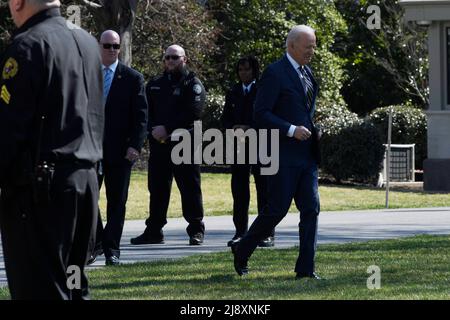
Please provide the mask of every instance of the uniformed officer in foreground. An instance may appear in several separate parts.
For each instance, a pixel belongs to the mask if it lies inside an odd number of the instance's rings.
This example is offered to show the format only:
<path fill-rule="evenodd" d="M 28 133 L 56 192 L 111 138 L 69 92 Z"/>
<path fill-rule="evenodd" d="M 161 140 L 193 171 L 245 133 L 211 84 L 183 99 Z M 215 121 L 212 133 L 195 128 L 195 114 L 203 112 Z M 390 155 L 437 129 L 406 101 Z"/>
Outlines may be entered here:
<path fill-rule="evenodd" d="M 84 266 L 89 256 L 88 243 L 95 229 L 98 209 L 98 186 L 95 165 L 101 158 L 104 115 L 102 104 L 102 84 L 101 61 L 96 40 L 86 32 L 67 22 L 60 14 L 60 0 L 9 0 L 9 6 L 12 17 L 18 29 L 1 62 L 0 97 L 0 174 L 1 199 L 0 224 L 8 284 L 12 299 L 88 299 L 88 285 L 84 270 Z"/>
<path fill-rule="evenodd" d="M 150 195 L 150 216 L 146 222 L 146 228 L 143 234 L 130 240 L 132 244 L 153 244 L 164 243 L 163 227 L 167 222 L 166 218 L 170 199 L 172 181 L 174 176 L 181 195 L 183 216 L 188 223 L 187 231 L 190 245 L 199 245 L 203 243 L 204 237 L 203 209 L 200 174 L 200 168 L 198 164 L 185 164 L 175 165 L 172 161 L 171 156 L 172 148 L 178 142 L 171 142 L 171 133 L 178 128 L 192 129 L 194 121 L 199 120 L 205 101 L 205 90 L 202 84 L 195 74 L 187 70 L 186 66 L 187 58 L 184 49 L 176 44 L 167 48 L 164 57 L 165 70 L 163 74 L 149 82 L 146 89 L 149 108 L 148 119 L 148 126 L 150 151 L 148 173 L 148 184 Z"/>

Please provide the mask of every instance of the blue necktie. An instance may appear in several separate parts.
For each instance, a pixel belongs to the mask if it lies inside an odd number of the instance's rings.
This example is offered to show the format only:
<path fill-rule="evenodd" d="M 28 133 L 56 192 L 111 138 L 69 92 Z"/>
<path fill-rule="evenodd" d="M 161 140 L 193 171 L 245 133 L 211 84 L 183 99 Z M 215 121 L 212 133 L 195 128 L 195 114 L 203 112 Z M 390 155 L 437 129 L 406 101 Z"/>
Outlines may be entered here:
<path fill-rule="evenodd" d="M 104 78 L 103 91 L 103 95 L 105 104 L 109 93 L 113 77 L 113 73 L 111 69 L 107 68 L 105 68 L 104 71 Z"/>
<path fill-rule="evenodd" d="M 314 91 L 313 84 L 306 71 L 304 67 L 299 67 L 299 70 L 304 79 L 304 83 L 306 86 L 307 103 L 307 107 L 309 110 L 313 107 L 312 106 Z"/>

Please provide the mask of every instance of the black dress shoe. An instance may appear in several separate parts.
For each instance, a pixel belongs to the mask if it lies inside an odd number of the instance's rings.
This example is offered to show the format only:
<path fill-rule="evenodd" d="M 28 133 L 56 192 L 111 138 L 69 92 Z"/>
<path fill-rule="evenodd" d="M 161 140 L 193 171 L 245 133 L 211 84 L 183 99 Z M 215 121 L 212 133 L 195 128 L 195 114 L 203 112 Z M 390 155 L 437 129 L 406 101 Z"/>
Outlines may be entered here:
<path fill-rule="evenodd" d="M 99 250 L 94 250 L 89 259 L 87 263 L 87 265 L 89 265 L 93 264 L 96 260 L 98 256 L 103 255 L 103 249 L 97 249 Z"/>
<path fill-rule="evenodd" d="M 274 237 L 267 237 L 267 238 L 262 240 L 258 243 L 258 247 L 273 247 L 274 245 Z"/>
<path fill-rule="evenodd" d="M 248 259 L 244 259 L 240 257 L 237 253 L 237 247 L 238 243 L 235 243 L 231 246 L 231 250 L 233 254 L 234 258 L 234 268 L 238 275 L 240 276 L 244 276 L 248 275 L 249 271 L 248 270 Z"/>
<path fill-rule="evenodd" d="M 130 243 L 134 245 L 153 244 L 164 244 L 164 238 L 163 236 L 159 236 L 155 237 L 145 232 L 144 233 L 134 238 L 131 238 Z"/>
<path fill-rule="evenodd" d="M 202 233 L 197 233 L 192 236 L 190 236 L 189 243 L 189 245 L 201 245 L 204 241 L 204 234 Z"/>
<path fill-rule="evenodd" d="M 116 256 L 112 255 L 114 256 L 106 257 L 105 264 L 105 265 L 109 266 L 113 266 L 120 265 L 120 259 Z"/>
<path fill-rule="evenodd" d="M 308 278 L 316 280 L 325 280 L 322 278 L 314 272 L 312 273 L 297 273 L 296 278 L 297 279 L 301 279 Z"/>
<path fill-rule="evenodd" d="M 238 243 L 242 238 L 242 236 L 234 236 L 231 240 L 227 242 L 227 246 L 230 247 L 234 244 Z"/>

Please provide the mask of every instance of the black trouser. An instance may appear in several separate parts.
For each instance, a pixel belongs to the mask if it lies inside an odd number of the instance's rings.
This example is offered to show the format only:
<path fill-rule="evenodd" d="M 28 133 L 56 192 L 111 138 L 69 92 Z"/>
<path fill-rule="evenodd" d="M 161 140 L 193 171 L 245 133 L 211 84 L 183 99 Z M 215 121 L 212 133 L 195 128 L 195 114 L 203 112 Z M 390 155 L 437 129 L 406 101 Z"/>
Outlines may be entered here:
<path fill-rule="evenodd" d="M 231 165 L 232 176 L 231 181 L 231 185 L 233 200 L 233 220 L 236 230 L 236 235 L 241 237 L 248 231 L 248 214 L 250 199 L 250 174 L 252 173 L 254 177 L 257 195 L 257 202 L 258 214 L 262 214 L 266 210 L 267 200 L 267 188 L 266 177 L 260 174 L 260 165 L 239 164 Z M 274 229 L 270 235 L 274 237 Z"/>
<path fill-rule="evenodd" d="M 314 272 L 314 260 L 316 248 L 317 236 L 318 217 L 320 210 L 320 205 L 318 189 L 318 170 L 315 162 L 309 161 L 304 166 L 290 167 L 280 167 L 278 173 L 272 176 L 267 176 L 268 190 L 268 209 L 264 214 L 260 214 L 253 223 L 247 233 L 242 239 L 237 247 L 237 253 L 241 259 L 248 259 L 257 247 L 258 242 L 268 236 L 273 229 L 287 214 L 293 198 L 297 208 L 300 212 L 299 235 L 300 239 L 299 254 L 295 268 L 296 273 L 309 273 Z"/>
<path fill-rule="evenodd" d="M 7 187 L 2 190 L 0 205 L 0 224 L 6 271 L 10 293 L 12 299 L 88 299 L 88 282 L 84 271 L 84 267 L 90 255 L 89 242 L 94 233 L 97 218 L 98 206 L 98 184 L 95 169 L 80 169 L 60 168 L 56 166 L 51 192 L 51 200 L 48 206 L 37 207 L 34 203 L 30 187 Z M 78 266 L 81 273 L 81 289 L 70 290 L 67 284 L 67 280 L 77 273 L 67 272 L 69 266 Z M 73 285 L 77 282 L 68 281 Z"/>
<path fill-rule="evenodd" d="M 102 174 L 98 176 L 100 189 L 104 181 L 107 201 L 107 222 L 104 228 L 102 222 L 99 209 L 97 229 L 97 241 L 95 246 L 95 250 L 103 249 L 106 257 L 115 256 L 120 257 L 120 241 L 122 236 L 126 212 L 126 204 L 128 197 L 128 192 L 129 188 L 132 164 L 128 160 L 124 159 L 122 163 L 117 163 L 111 164 L 107 162 L 102 162 Z"/>
<path fill-rule="evenodd" d="M 152 236 L 158 237 L 162 232 L 162 228 L 167 222 L 167 212 L 169 204 L 173 177 L 176 182 L 181 195 L 183 217 L 185 218 L 188 223 L 187 232 L 190 237 L 198 233 L 204 233 L 205 229 L 203 219 L 204 213 L 202 199 L 200 169 L 199 165 L 191 164 L 186 164 L 174 165 L 171 159 L 171 154 L 172 146 L 170 143 L 164 144 L 151 143 L 150 150 L 148 173 L 148 186 L 150 194 L 150 217 L 146 220 L 147 230 Z"/>

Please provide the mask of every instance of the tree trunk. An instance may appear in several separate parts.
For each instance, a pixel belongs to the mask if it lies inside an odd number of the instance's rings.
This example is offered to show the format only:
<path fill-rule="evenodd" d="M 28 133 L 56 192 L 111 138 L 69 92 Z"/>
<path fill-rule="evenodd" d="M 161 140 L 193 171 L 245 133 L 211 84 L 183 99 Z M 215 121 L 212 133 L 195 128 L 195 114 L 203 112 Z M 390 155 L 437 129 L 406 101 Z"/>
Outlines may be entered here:
<path fill-rule="evenodd" d="M 130 66 L 132 62 L 132 33 L 133 23 L 135 19 L 138 2 L 138 0 L 102 0 L 100 8 L 93 8 L 92 12 L 97 22 L 98 22 L 99 30 L 103 31 L 108 30 L 114 30 L 120 35 L 121 41 L 121 47 L 120 60 L 126 65 Z"/>

